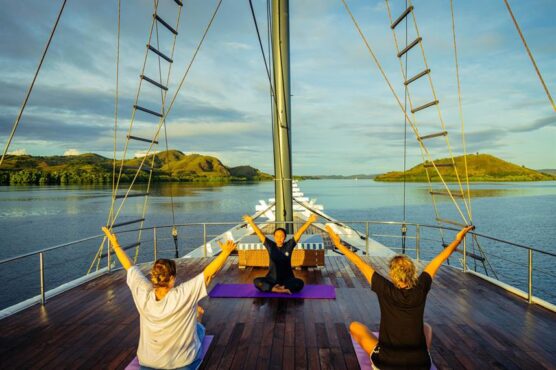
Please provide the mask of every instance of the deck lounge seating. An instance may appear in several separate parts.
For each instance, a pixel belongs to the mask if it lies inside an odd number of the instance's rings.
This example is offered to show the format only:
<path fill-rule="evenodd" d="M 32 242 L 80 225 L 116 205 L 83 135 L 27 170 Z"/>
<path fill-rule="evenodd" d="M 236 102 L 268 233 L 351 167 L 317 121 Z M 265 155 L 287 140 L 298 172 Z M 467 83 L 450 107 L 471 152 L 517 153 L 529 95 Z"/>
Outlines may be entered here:
<path fill-rule="evenodd" d="M 307 267 L 324 266 L 325 262 L 324 256 L 325 252 L 323 238 L 319 235 L 303 235 L 293 252 L 292 259 L 292 267 Z M 249 266 L 254 267 L 269 267 L 269 259 L 267 250 L 255 235 L 251 235 L 244 238 L 238 243 L 237 247 L 239 259 L 239 268 L 244 268 Z M 286 239 L 287 240 L 294 236 L 289 234 Z"/>

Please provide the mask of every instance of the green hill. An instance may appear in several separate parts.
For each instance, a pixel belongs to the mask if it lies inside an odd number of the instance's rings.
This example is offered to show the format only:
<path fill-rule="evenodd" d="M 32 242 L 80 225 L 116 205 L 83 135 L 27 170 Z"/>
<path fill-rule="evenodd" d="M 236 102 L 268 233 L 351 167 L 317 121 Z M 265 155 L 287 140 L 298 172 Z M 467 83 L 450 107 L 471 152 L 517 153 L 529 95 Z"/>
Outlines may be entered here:
<path fill-rule="evenodd" d="M 250 166 L 236 166 L 238 167 L 228 168 L 232 176 L 240 178 L 256 178 L 262 180 L 272 180 L 273 178 L 271 175 L 264 173 L 257 169 Z"/>
<path fill-rule="evenodd" d="M 73 156 L 7 156 L 0 171 L 0 185 L 15 184 L 112 184 L 113 160 L 93 153 Z M 153 168 L 153 181 L 185 181 L 189 182 L 220 181 L 247 181 L 270 180 L 271 176 L 249 166 L 243 166 L 228 168 L 216 157 L 193 154 L 187 155 L 177 150 L 171 150 L 148 156 L 144 161 L 142 168 L 147 170 L 139 172 L 136 182 L 147 182 L 149 175 L 148 169 Z M 131 182 L 144 158 L 135 158 L 124 161 L 121 182 Z M 117 161 L 118 172 L 121 161 Z"/>
<path fill-rule="evenodd" d="M 556 180 L 556 176 L 544 173 L 511 163 L 487 154 L 475 154 L 467 156 L 467 166 L 470 181 L 477 182 L 543 181 Z M 427 182 L 427 178 L 425 165 L 432 165 L 426 161 L 404 172 L 406 176 L 405 180 L 409 182 Z M 399 182 L 404 181 L 404 175 L 403 171 L 394 171 L 374 177 L 376 181 L 395 182 Z M 445 181 L 450 182 L 457 182 L 456 172 L 452 166 L 447 167 L 438 167 L 440 173 Z M 464 156 L 454 157 L 457 170 L 461 181 L 465 178 Z M 439 182 L 440 178 L 435 169 L 428 167 L 429 173 L 432 182 Z M 435 160 L 435 164 L 451 164 L 451 158 Z"/>

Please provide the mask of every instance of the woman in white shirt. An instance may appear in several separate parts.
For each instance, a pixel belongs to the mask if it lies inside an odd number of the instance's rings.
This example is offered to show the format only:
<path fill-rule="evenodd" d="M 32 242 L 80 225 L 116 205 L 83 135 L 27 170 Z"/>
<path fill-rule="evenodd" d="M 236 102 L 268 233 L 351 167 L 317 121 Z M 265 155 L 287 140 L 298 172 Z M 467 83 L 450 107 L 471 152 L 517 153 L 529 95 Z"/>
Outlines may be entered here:
<path fill-rule="evenodd" d="M 236 247 L 234 241 L 228 241 L 224 244 L 220 244 L 222 251 L 200 274 L 186 282 L 175 286 L 176 266 L 174 260 L 158 259 L 151 270 L 151 280 L 149 281 L 121 248 L 115 235 L 103 227 L 102 229 L 108 238 L 117 257 L 127 272 L 127 283 L 130 289 L 137 309 L 140 315 L 140 336 L 137 356 L 142 369 L 179 369 L 192 370 L 197 368 L 201 363 L 200 350 L 204 335 L 204 328 L 197 320 L 198 307 L 197 303 L 208 294 L 206 288 L 212 278 L 221 268 L 230 254 Z"/>

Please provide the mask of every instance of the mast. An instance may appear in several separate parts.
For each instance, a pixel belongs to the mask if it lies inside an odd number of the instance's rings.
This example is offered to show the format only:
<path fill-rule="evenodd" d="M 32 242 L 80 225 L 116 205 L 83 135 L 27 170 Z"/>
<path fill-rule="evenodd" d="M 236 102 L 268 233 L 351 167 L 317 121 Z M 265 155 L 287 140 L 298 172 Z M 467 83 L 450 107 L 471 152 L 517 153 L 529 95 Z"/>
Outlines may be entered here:
<path fill-rule="evenodd" d="M 273 144 L 275 176 L 275 215 L 278 227 L 284 227 L 288 233 L 293 233 L 293 224 L 287 224 L 283 222 L 293 222 L 292 191 L 291 150 L 290 142 L 291 136 L 290 130 L 291 120 L 290 87 L 289 33 L 289 0 L 272 0 L 272 44 L 273 66 L 273 80 L 275 97 L 272 101 L 273 109 Z"/>

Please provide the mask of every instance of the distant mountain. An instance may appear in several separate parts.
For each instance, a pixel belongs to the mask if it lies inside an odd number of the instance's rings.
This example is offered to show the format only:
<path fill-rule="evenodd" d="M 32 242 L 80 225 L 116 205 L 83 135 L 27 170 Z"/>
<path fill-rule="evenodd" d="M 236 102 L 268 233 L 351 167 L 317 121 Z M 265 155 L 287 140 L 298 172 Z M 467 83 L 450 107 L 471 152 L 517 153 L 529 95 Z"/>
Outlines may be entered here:
<path fill-rule="evenodd" d="M 235 167 L 227 168 L 232 176 L 240 178 L 257 178 L 261 180 L 272 180 L 273 176 L 262 172 L 259 170 L 250 166 L 239 166 Z"/>
<path fill-rule="evenodd" d="M 538 169 L 540 170 L 536 170 L 542 173 L 548 174 L 551 175 L 556 175 L 556 169 Z"/>
<path fill-rule="evenodd" d="M 11 184 L 112 184 L 113 160 L 93 153 L 72 156 L 7 156 L 0 171 L 0 184 L 4 185 Z M 187 155 L 175 149 L 150 155 L 146 158 L 138 158 L 128 159 L 124 163 L 121 182 L 131 182 L 144 159 L 142 170 L 137 177 L 137 182 L 147 182 L 151 166 L 153 170 L 153 181 L 193 181 L 197 182 L 208 181 L 252 181 L 269 180 L 273 177 L 250 166 L 227 167 L 216 157 L 193 154 Z M 119 172 L 121 161 L 117 161 L 116 165 Z"/>
<path fill-rule="evenodd" d="M 556 176 L 544 173 L 511 163 L 487 154 L 474 154 L 467 156 L 467 164 L 469 180 L 474 182 L 503 181 L 541 181 L 556 180 Z M 430 166 L 432 163 L 424 162 L 410 169 L 405 172 L 406 181 L 411 182 L 427 182 L 427 178 L 425 165 Z M 450 158 L 445 158 L 434 161 L 438 165 L 446 165 L 438 168 L 444 180 L 448 182 L 453 182 L 457 181 L 456 173 L 454 169 Z M 374 177 L 376 181 L 395 182 L 399 182 L 404 181 L 404 175 L 403 171 L 394 171 Z M 460 180 L 464 181 L 465 177 L 464 156 L 454 157 L 454 159 Z M 440 178 L 434 169 L 429 167 L 429 173 L 432 182 L 439 182 Z"/>
<path fill-rule="evenodd" d="M 370 174 L 358 174 L 354 175 L 317 175 L 299 176 L 295 176 L 293 177 L 297 180 L 310 180 L 333 179 L 373 179 L 378 175 Z"/>

